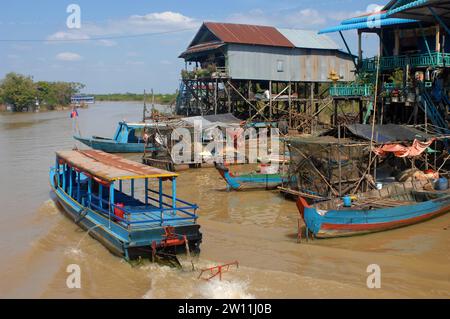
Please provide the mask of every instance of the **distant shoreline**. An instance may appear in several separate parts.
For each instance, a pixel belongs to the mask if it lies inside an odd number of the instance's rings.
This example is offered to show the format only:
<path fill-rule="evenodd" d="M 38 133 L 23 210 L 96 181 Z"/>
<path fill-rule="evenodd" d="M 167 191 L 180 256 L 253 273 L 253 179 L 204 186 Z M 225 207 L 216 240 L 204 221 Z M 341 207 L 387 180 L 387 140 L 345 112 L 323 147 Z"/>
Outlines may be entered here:
<path fill-rule="evenodd" d="M 138 102 L 142 103 L 145 101 L 143 100 L 123 100 L 105 99 L 100 99 L 95 101 L 96 103 L 99 102 L 123 102 L 127 103 L 134 102 Z M 164 103 L 156 101 L 155 100 L 155 104 L 160 105 L 170 105 L 170 103 Z M 153 102 L 147 100 L 146 104 L 149 105 Z"/>
<path fill-rule="evenodd" d="M 144 103 L 144 94 L 124 93 L 114 93 L 112 94 L 94 94 L 92 95 L 95 99 L 96 102 L 137 102 Z M 155 94 L 153 97 L 150 93 L 146 95 L 145 99 L 148 104 L 153 103 L 161 105 L 168 105 L 172 104 L 176 101 L 177 93 L 171 94 Z"/>
<path fill-rule="evenodd" d="M 42 106 L 41 105 L 37 111 L 34 107 L 30 107 L 30 110 L 23 111 L 9 110 L 8 109 L 6 105 L 2 104 L 0 104 L 0 113 L 25 113 L 46 112 L 63 111 L 67 111 L 71 110 L 74 106 L 75 105 L 60 105 L 52 107 Z M 90 107 L 89 106 L 85 104 L 86 105 L 77 106 L 77 107 L 82 109 Z"/>

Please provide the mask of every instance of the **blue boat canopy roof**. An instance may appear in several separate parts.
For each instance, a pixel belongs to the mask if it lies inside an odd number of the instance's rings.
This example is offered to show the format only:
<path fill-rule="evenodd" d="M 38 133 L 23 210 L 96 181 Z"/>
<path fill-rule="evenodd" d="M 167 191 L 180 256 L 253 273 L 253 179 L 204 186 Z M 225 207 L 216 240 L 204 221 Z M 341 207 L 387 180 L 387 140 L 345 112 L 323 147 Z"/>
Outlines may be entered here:
<path fill-rule="evenodd" d="M 335 32 L 352 30 L 367 29 L 375 29 L 386 26 L 392 25 L 396 25 L 410 23 L 414 23 L 418 21 L 412 19 L 392 18 L 388 18 L 383 14 L 376 14 L 378 15 L 364 16 L 366 17 L 355 18 L 353 21 L 360 21 L 362 22 L 350 23 L 352 20 L 348 20 L 344 21 L 341 25 L 325 29 L 319 31 L 319 34 L 331 33 Z"/>
<path fill-rule="evenodd" d="M 450 14 L 450 1 L 446 0 L 399 0 L 394 6 L 389 9 L 387 13 L 390 18 L 402 18 L 417 19 L 423 21 L 431 22 L 435 23 L 436 21 L 433 12 L 445 21 L 449 21 L 450 19 L 449 12 Z"/>

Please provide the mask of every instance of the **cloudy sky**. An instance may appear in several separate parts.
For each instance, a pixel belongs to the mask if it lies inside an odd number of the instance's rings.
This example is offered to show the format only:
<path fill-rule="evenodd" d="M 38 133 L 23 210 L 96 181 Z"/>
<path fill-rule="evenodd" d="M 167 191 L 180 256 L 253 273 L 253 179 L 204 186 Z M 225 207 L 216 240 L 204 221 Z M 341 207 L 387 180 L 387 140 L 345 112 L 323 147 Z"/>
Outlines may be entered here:
<path fill-rule="evenodd" d="M 246 23 L 315 30 L 338 24 L 343 19 L 361 14 L 376 7 L 377 2 L 362 0 L 239 0 L 218 1 L 210 0 L 134 0 L 130 1 L 84 0 L 53 0 L 27 1 L 23 0 L 3 1 L 0 8 L 0 78 L 12 71 L 33 76 L 35 80 L 62 81 L 77 81 L 86 84 L 86 92 L 97 93 L 128 92 L 139 92 L 153 88 L 159 92 L 174 92 L 178 85 L 180 69 L 184 66 L 182 60 L 176 57 L 184 50 L 203 21 L 212 21 Z M 81 29 L 70 29 L 67 25 L 67 7 L 71 4 L 78 4 L 81 10 Z M 366 55 L 373 55 L 376 51 L 373 39 L 367 39 Z M 345 32 L 351 47 L 355 49 L 356 31 Z M 339 45 L 344 46 L 339 37 L 332 35 Z M 388 0 L 379 0 L 378 4 L 384 5 Z"/>

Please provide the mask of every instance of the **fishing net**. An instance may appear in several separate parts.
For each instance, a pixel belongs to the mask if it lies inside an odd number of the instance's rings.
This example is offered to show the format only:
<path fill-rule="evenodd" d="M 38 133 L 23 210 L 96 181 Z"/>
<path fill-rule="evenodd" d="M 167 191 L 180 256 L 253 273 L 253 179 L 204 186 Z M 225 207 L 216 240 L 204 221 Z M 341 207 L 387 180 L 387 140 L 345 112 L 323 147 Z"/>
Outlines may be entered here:
<path fill-rule="evenodd" d="M 368 147 L 367 143 L 363 143 L 346 138 L 338 140 L 337 138 L 329 136 L 323 136 L 321 137 L 299 137 L 287 139 L 286 142 L 290 152 L 290 162 L 288 172 L 288 183 L 282 186 L 284 187 L 307 194 L 323 197 L 337 196 L 349 193 L 359 186 L 365 187 L 366 179 L 361 180 L 367 170 L 369 157 Z"/>

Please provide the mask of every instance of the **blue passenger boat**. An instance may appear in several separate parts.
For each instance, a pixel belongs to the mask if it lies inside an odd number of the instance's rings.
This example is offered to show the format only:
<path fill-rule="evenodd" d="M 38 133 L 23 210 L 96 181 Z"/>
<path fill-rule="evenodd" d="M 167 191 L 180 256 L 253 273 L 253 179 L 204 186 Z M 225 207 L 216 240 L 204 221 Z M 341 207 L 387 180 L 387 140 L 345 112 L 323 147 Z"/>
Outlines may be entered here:
<path fill-rule="evenodd" d="M 140 256 L 154 256 L 161 252 L 173 254 L 188 251 L 198 253 L 202 238 L 197 221 L 197 206 L 177 198 L 176 183 L 177 174 L 131 161 L 118 156 L 95 150 L 74 150 L 56 152 L 56 165 L 50 169 L 50 183 L 58 201 L 70 217 L 81 227 L 88 230 L 89 234 L 105 245 L 111 252 L 128 260 L 134 259 Z M 164 182 L 171 182 L 171 194 L 164 194 L 163 189 Z"/>
<path fill-rule="evenodd" d="M 416 182 L 397 183 L 387 186 L 382 189 L 356 195 L 350 207 L 345 207 L 343 201 L 339 198 L 321 202 L 311 205 L 307 202 L 305 198 L 299 197 L 297 204 L 300 214 L 306 224 L 307 232 L 312 232 L 316 238 L 326 238 L 358 235 L 382 231 L 406 226 L 424 221 L 446 213 L 450 210 L 450 191 L 433 191 L 429 182 L 415 181 Z"/>
<path fill-rule="evenodd" d="M 150 124 L 140 123 L 128 123 L 123 121 L 119 123 L 113 138 L 109 138 L 94 136 L 88 138 L 84 138 L 80 136 L 74 136 L 75 139 L 94 149 L 110 153 L 144 153 L 145 143 L 143 136 L 143 129 Z"/>

